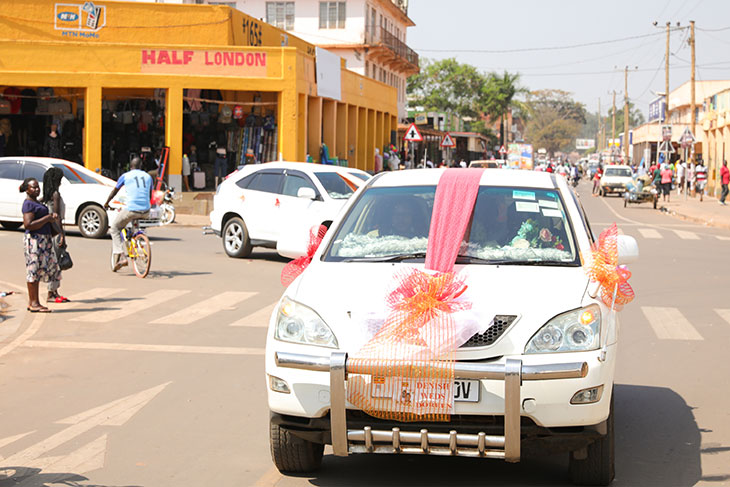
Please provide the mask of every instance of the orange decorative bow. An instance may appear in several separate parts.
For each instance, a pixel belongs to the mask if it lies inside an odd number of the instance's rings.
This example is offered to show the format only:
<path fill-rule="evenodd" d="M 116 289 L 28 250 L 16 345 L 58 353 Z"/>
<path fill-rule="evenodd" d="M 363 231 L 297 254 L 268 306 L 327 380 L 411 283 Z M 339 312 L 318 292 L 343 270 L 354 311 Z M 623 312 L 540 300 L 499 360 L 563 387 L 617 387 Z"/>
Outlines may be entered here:
<path fill-rule="evenodd" d="M 310 239 L 307 248 L 307 254 L 292 261 L 286 264 L 283 269 L 281 275 L 281 283 L 285 286 L 287 286 L 293 282 L 307 267 L 311 262 L 313 257 L 323 238 L 327 231 L 327 226 L 321 225 L 318 227 L 313 227 L 310 231 Z"/>
<path fill-rule="evenodd" d="M 618 231 L 615 223 L 599 235 L 598 245 L 593 245 L 590 259 L 587 267 L 589 277 L 600 283 L 600 290 L 601 300 L 609 307 L 613 305 L 614 309 L 619 310 L 634 299 L 635 294 L 628 281 L 632 274 L 625 265 L 618 266 Z"/>

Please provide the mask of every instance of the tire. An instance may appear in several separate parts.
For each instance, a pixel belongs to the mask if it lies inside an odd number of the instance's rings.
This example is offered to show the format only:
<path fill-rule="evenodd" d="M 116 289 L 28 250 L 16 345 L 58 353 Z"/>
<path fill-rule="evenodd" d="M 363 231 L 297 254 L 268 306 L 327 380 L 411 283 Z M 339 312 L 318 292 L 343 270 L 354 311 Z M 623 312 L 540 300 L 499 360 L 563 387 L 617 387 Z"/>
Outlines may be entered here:
<path fill-rule="evenodd" d="M 252 250 L 252 247 L 246 226 L 242 219 L 238 217 L 233 217 L 226 222 L 223 228 L 222 235 L 222 239 L 224 250 L 229 257 L 238 258 L 243 258 L 249 256 Z"/>
<path fill-rule="evenodd" d="M 657 207 L 658 197 L 656 194 L 653 199 L 653 208 L 656 209 Z"/>
<path fill-rule="evenodd" d="M 626 198 L 624 198 L 624 207 L 627 207 L 628 201 L 628 199 Z"/>
<path fill-rule="evenodd" d="M 275 424 L 270 422 L 270 447 L 272 459 L 276 467 L 280 472 L 297 473 L 307 473 L 315 471 L 320 467 L 323 455 L 324 445 L 308 441 L 295 436 L 288 431 Z"/>
<path fill-rule="evenodd" d="M 600 486 L 609 486 L 615 477 L 614 406 L 613 396 L 612 394 L 609 416 L 607 420 L 607 434 L 587 447 L 587 458 L 580 460 L 575 458 L 574 452 L 570 452 L 569 469 L 571 480 L 575 485 Z"/>
<path fill-rule="evenodd" d="M 148 275 L 151 265 L 151 260 L 152 256 L 150 242 L 148 238 L 145 234 L 141 233 L 133 237 L 133 249 L 131 253 L 133 254 L 132 262 L 135 274 L 142 279 Z"/>
<path fill-rule="evenodd" d="M 602 188 L 599 188 L 599 196 L 601 197 L 605 197 L 605 193 Z"/>
<path fill-rule="evenodd" d="M 0 226 L 1 224 L 3 228 L 10 230 L 15 230 L 19 229 L 22 225 L 22 222 L 18 222 L 0 221 Z"/>
<path fill-rule="evenodd" d="M 98 205 L 93 204 L 85 207 L 79 215 L 77 225 L 83 237 L 96 239 L 101 238 L 106 235 L 108 227 L 108 217 L 106 211 Z"/>
<path fill-rule="evenodd" d="M 173 205 L 164 202 L 161 206 L 162 214 L 161 218 L 161 222 L 164 226 L 172 223 L 175 221 L 176 213 L 175 209 Z"/>

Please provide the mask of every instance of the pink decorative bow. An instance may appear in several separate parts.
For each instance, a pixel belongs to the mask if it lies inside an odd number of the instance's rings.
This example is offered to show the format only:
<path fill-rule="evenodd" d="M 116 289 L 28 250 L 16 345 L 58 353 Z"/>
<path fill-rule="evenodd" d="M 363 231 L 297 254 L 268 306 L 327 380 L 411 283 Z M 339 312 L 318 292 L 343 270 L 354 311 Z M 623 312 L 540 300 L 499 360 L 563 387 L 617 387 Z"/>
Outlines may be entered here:
<path fill-rule="evenodd" d="M 619 310 L 634 299 L 635 294 L 628 281 L 632 274 L 625 265 L 618 265 L 618 231 L 615 223 L 600 234 L 598 244 L 593 246 L 587 269 L 590 278 L 600 283 L 600 290 L 601 300 L 609 307 L 613 305 L 614 309 Z"/>
<path fill-rule="evenodd" d="M 313 227 L 310 231 L 310 239 L 307 248 L 307 254 L 292 261 L 286 264 L 282 271 L 281 278 L 281 283 L 285 286 L 287 286 L 293 282 L 307 267 L 310 264 L 315 253 L 327 231 L 327 226 L 321 225 L 318 227 Z"/>

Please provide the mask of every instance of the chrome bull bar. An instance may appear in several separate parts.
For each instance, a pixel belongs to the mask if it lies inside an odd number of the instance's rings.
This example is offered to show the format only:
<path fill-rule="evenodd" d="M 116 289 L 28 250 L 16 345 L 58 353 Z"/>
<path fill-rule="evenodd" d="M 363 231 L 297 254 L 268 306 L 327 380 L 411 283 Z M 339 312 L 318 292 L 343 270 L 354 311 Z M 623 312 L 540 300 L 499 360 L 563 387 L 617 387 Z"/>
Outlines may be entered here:
<path fill-rule="evenodd" d="M 277 366 L 281 367 L 326 372 L 330 373 L 330 423 L 333 452 L 338 456 L 346 456 L 350 453 L 403 453 L 483 457 L 504 459 L 508 462 L 518 462 L 520 458 L 521 426 L 520 421 L 522 381 L 585 378 L 589 369 L 586 362 L 539 365 L 523 365 L 520 359 L 507 359 L 504 364 L 454 362 L 454 378 L 459 379 L 476 379 L 503 380 L 505 384 L 504 436 L 487 435 L 482 432 L 475 434 L 462 434 L 453 429 L 448 433 L 434 433 L 422 428 L 418 431 L 401 431 L 400 427 L 389 430 L 374 430 L 367 425 L 362 429 L 348 429 L 346 417 L 346 383 L 348 373 L 371 375 L 376 372 L 382 374 L 382 368 L 358 364 L 348 365 L 347 353 L 334 352 L 328 357 L 292 353 L 276 352 L 275 359 Z M 412 368 L 416 373 L 420 367 L 415 363 Z"/>

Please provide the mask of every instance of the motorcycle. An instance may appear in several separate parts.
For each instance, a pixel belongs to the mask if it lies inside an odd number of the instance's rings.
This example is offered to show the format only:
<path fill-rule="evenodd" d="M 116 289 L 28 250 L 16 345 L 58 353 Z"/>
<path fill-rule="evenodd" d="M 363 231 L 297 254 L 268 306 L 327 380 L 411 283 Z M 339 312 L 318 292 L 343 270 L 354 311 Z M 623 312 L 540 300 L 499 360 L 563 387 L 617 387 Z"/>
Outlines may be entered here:
<path fill-rule="evenodd" d="M 172 223 L 175 221 L 176 213 L 174 206 L 173 200 L 175 195 L 174 190 L 167 188 L 164 193 L 162 201 L 160 204 L 161 215 L 160 218 L 162 224 L 167 225 Z"/>

